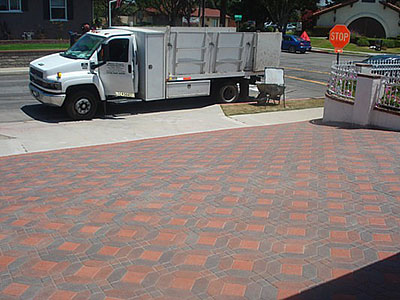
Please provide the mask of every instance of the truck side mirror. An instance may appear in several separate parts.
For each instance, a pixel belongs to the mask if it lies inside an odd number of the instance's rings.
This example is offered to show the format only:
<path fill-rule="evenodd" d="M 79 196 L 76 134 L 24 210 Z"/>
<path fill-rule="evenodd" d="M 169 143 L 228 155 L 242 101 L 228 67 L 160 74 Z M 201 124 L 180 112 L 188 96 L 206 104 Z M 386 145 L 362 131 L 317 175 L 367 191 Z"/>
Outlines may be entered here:
<path fill-rule="evenodd" d="M 107 61 L 109 57 L 109 48 L 108 44 L 102 44 L 100 49 L 97 53 L 97 58 L 98 62 L 97 64 L 93 63 L 90 64 L 90 69 L 93 70 L 105 64 Z"/>

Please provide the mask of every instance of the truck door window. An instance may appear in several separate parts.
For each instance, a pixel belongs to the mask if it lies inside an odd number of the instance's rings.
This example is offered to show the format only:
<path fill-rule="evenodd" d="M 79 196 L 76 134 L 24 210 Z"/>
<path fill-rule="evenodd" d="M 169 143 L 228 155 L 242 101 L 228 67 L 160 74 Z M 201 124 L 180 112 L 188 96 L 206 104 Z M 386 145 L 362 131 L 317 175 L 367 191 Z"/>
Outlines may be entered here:
<path fill-rule="evenodd" d="M 109 42 L 109 61 L 120 62 L 128 62 L 129 41 L 128 39 L 114 39 Z"/>

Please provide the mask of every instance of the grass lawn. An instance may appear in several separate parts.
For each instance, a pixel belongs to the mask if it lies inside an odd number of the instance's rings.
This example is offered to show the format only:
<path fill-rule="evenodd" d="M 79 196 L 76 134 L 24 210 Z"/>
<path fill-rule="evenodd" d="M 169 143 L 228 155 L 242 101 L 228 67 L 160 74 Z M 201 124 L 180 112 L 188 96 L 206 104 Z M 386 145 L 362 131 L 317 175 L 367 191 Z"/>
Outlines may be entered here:
<path fill-rule="evenodd" d="M 280 111 L 284 111 L 309 108 L 324 107 L 324 98 L 320 98 L 314 99 L 312 98 L 304 100 L 290 100 L 286 101 L 286 108 L 283 107 L 283 101 L 280 102 L 280 104 L 273 104 L 272 102 L 266 105 L 258 105 L 257 103 L 231 104 L 225 104 L 221 105 L 221 107 L 226 116 L 231 116 L 235 115 L 248 114 L 269 112 Z"/>
<path fill-rule="evenodd" d="M 349 43 L 345 48 L 344 46 L 344 50 L 350 51 L 363 52 L 373 52 L 378 54 L 382 52 L 387 53 L 400 54 L 400 48 L 388 48 L 384 50 L 380 51 L 376 51 L 372 49 L 369 49 L 369 47 L 362 47 L 358 46 L 355 44 Z M 310 37 L 312 47 L 321 48 L 325 48 L 332 49 L 333 51 L 334 48 L 328 39 L 322 38 L 320 38 Z"/>
<path fill-rule="evenodd" d="M 24 43 L 20 44 L 4 44 L 0 45 L 0 51 L 3 50 L 50 50 L 54 49 L 59 50 L 65 50 L 69 48 L 69 43 L 55 43 L 57 44 L 51 43 L 47 43 L 49 44 L 43 43 L 30 43 L 22 44 Z"/>

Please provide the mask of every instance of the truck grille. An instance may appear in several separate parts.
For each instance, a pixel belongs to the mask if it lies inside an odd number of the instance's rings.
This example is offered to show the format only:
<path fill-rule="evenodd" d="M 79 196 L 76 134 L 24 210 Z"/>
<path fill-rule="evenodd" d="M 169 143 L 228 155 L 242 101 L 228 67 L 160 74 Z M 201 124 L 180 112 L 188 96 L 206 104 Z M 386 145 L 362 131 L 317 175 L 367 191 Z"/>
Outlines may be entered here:
<path fill-rule="evenodd" d="M 43 80 L 40 79 L 32 75 L 30 75 L 30 81 L 37 84 L 42 86 Z"/>
<path fill-rule="evenodd" d="M 36 77 L 43 78 L 43 72 L 40 71 L 36 69 L 31 67 L 30 69 L 30 73 L 36 76 Z"/>
<path fill-rule="evenodd" d="M 48 89 L 55 90 L 60 90 L 62 89 L 62 85 L 61 82 L 48 81 L 37 77 L 31 74 L 30 75 L 30 81 L 41 87 Z"/>

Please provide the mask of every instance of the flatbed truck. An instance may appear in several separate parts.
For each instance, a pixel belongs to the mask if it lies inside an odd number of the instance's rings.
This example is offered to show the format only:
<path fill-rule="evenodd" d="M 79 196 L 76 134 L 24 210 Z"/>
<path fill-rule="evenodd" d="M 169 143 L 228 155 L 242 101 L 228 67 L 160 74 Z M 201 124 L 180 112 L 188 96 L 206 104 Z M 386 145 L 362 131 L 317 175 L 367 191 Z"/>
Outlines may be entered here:
<path fill-rule="evenodd" d="M 94 117 L 100 104 L 109 101 L 120 101 L 133 100 L 151 101 L 176 98 L 214 96 L 222 102 L 234 102 L 239 98 L 240 94 L 244 97 L 248 96 L 249 85 L 264 75 L 264 67 L 274 67 L 279 66 L 281 38 L 281 33 L 237 32 L 230 28 L 157 27 L 151 28 L 129 27 L 114 27 L 104 30 L 94 30 L 87 33 L 65 52 L 53 54 L 35 60 L 30 63 L 30 79 L 29 88 L 33 96 L 42 103 L 64 108 L 71 119 L 90 119 Z"/>

